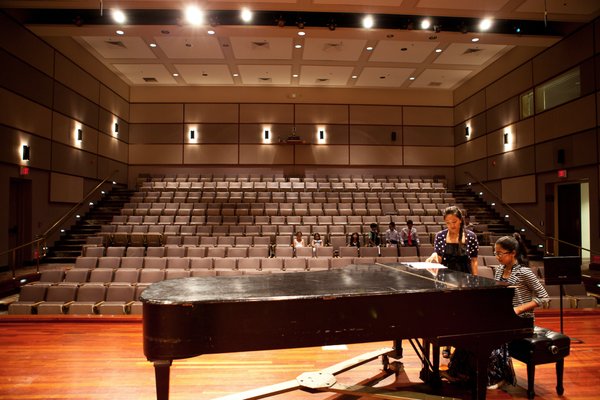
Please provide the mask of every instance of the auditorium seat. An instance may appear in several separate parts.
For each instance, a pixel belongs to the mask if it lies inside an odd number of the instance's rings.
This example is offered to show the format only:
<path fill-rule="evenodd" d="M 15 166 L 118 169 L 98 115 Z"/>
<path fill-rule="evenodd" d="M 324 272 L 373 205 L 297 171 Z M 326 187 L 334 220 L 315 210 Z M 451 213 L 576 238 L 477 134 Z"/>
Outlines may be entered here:
<path fill-rule="evenodd" d="M 316 257 L 321 258 L 332 258 L 334 254 L 334 248 L 329 246 L 322 246 L 316 248 Z"/>
<path fill-rule="evenodd" d="M 113 275 L 113 269 L 111 268 L 96 268 L 91 270 L 90 275 L 88 279 L 89 282 L 103 283 L 107 283 L 112 281 Z"/>
<path fill-rule="evenodd" d="M 133 284 L 137 282 L 139 278 L 140 269 L 131 268 L 121 268 L 115 271 L 113 277 L 112 282 L 119 283 L 126 283 Z"/>
<path fill-rule="evenodd" d="M 217 246 L 231 247 L 234 246 L 235 242 L 235 237 L 231 236 L 221 236 L 217 238 Z"/>
<path fill-rule="evenodd" d="M 138 283 L 153 283 L 158 282 L 164 280 L 165 274 L 165 269 L 153 269 L 145 268 L 139 271 Z"/>
<path fill-rule="evenodd" d="M 571 302 L 571 307 L 580 309 L 585 308 L 590 308 L 597 309 L 597 299 L 593 296 L 589 296 L 583 284 L 568 284 L 564 286 L 564 293 Z"/>
<path fill-rule="evenodd" d="M 103 257 L 104 255 L 105 249 L 104 247 L 90 246 L 85 246 L 84 249 L 83 255 L 87 257 Z"/>
<path fill-rule="evenodd" d="M 313 257 L 314 249 L 311 247 L 300 247 L 295 249 L 295 256 L 298 257 L 302 258 Z"/>
<path fill-rule="evenodd" d="M 112 284 L 107 288 L 106 297 L 106 301 L 97 306 L 99 314 L 108 315 L 120 315 L 127 314 L 131 305 L 134 300 L 135 290 L 135 286 L 124 284 Z"/>
<path fill-rule="evenodd" d="M 240 258 L 247 257 L 248 255 L 248 247 L 228 247 L 226 253 L 226 257 L 229 258 Z"/>
<path fill-rule="evenodd" d="M 372 258 L 379 257 L 379 249 L 376 247 L 362 247 L 359 249 L 359 253 L 360 257 L 368 257 Z"/>
<path fill-rule="evenodd" d="M 77 284 L 72 283 L 68 284 L 55 285 L 48 287 L 46 294 L 45 301 L 41 303 L 37 306 L 37 315 L 64 314 L 69 306 L 75 299 L 77 294 L 78 286 Z"/>
<path fill-rule="evenodd" d="M 343 246 L 344 247 L 339 247 L 339 257 L 344 257 L 353 258 L 358 257 L 359 253 L 358 254 L 358 249 L 357 247 L 353 247 Z"/>
<path fill-rule="evenodd" d="M 259 270 L 260 268 L 260 259 L 258 258 L 241 258 L 237 260 L 237 268 L 240 270 Z"/>
<path fill-rule="evenodd" d="M 86 269 L 70 269 L 65 271 L 63 281 L 70 283 L 78 283 L 87 282 L 89 275 L 90 271 Z M 42 279 L 40 276 L 40 281 Z"/>
<path fill-rule="evenodd" d="M 167 261 L 166 268 L 169 269 L 188 269 L 189 267 L 190 262 L 189 258 L 183 258 L 183 256 L 179 257 L 167 257 Z"/>
<path fill-rule="evenodd" d="M 68 314 L 73 315 L 91 315 L 96 313 L 96 307 L 105 300 L 106 292 L 106 285 L 95 283 L 87 283 L 80 286 L 77 292 L 77 295 L 74 302 L 68 307 Z"/>
<path fill-rule="evenodd" d="M 383 257 L 398 257 L 398 249 L 396 246 L 390 247 L 389 247 L 384 246 L 380 247 L 380 256 Z"/>
<path fill-rule="evenodd" d="M 239 236 L 235 238 L 235 246 L 239 248 L 244 247 L 251 247 L 252 245 L 253 238 L 250 236 Z"/>
<path fill-rule="evenodd" d="M 262 245 L 256 246 L 248 248 L 248 257 L 257 258 L 265 258 L 269 257 L 269 247 L 267 246 Z"/>
<path fill-rule="evenodd" d="M 400 246 L 399 248 L 398 246 L 400 256 L 403 257 L 416 257 L 418 256 L 417 247 L 411 246 Z"/>
<path fill-rule="evenodd" d="M 179 269 L 166 269 L 165 279 L 172 279 L 185 278 L 190 276 L 190 272 L 189 270 Z"/>
<path fill-rule="evenodd" d="M 40 278 L 38 282 L 41 283 L 57 283 L 62 282 L 65 276 L 65 271 L 61 269 L 57 269 L 55 270 L 45 270 L 40 273 Z M 89 271 L 86 269 L 82 269 L 82 271 Z"/>
<path fill-rule="evenodd" d="M 200 238 L 200 246 L 204 246 L 211 247 L 217 246 L 217 237 L 211 236 L 204 236 Z"/>
<path fill-rule="evenodd" d="M 277 270 L 281 271 L 283 268 L 283 259 L 281 258 L 265 258 L 261 259 L 261 270 L 273 271 L 277 271 Z"/>
<path fill-rule="evenodd" d="M 308 258 L 307 261 L 307 269 L 311 271 L 329 270 L 329 259 L 323 258 Z"/>
<path fill-rule="evenodd" d="M 102 257 L 98 259 L 98 264 L 97 269 L 115 269 L 120 267 L 121 259 L 121 257 L 118 257 L 109 256 L 105 257 Z"/>
<path fill-rule="evenodd" d="M 398 262 L 398 258 L 396 257 L 381 257 L 381 256 L 375 258 L 376 263 L 387 264 L 397 263 Z"/>
<path fill-rule="evenodd" d="M 143 257 L 145 254 L 145 248 L 143 247 L 128 247 L 126 251 L 126 257 Z"/>
<path fill-rule="evenodd" d="M 226 248 L 224 247 L 208 247 L 206 256 L 208 257 L 217 258 L 224 258 L 225 256 Z"/>
<path fill-rule="evenodd" d="M 187 250 L 187 257 L 191 258 L 198 257 L 205 257 L 206 255 L 206 249 L 207 247 L 202 246 L 200 247 L 188 247 Z"/>
<path fill-rule="evenodd" d="M 120 269 L 124 269 L 129 268 L 139 269 L 143 268 L 143 265 L 144 257 L 139 256 L 141 257 L 125 257 L 121 259 L 121 262 Z"/>
<path fill-rule="evenodd" d="M 339 258 L 332 258 L 328 261 L 330 261 L 330 269 L 336 269 L 343 268 L 346 266 L 353 264 L 353 258 L 351 257 L 341 257 Z"/>
<path fill-rule="evenodd" d="M 285 260 L 284 258 L 283 270 L 286 271 L 305 271 L 306 269 L 306 259 L 304 258 L 286 258 Z"/>
<path fill-rule="evenodd" d="M 235 258 L 214 258 L 213 263 L 213 268 L 216 270 L 235 270 L 237 266 L 237 259 Z M 217 275 L 219 274 L 217 271 Z"/>
<path fill-rule="evenodd" d="M 275 257 L 284 258 L 289 258 L 293 257 L 293 255 L 294 249 L 288 244 L 283 243 L 281 244 L 277 243 L 277 245 L 275 249 Z M 276 238 L 279 239 L 283 237 L 279 236 Z M 284 240 L 286 239 L 284 236 Z"/>
<path fill-rule="evenodd" d="M 478 268 L 478 274 L 479 276 L 491 279 L 494 279 L 494 271 L 491 267 L 483 265 L 479 265 Z"/>
<path fill-rule="evenodd" d="M 148 247 L 146 251 L 146 256 L 149 257 L 164 257 L 165 249 L 164 247 Z"/>
<path fill-rule="evenodd" d="M 36 307 L 45 300 L 47 289 L 52 285 L 49 283 L 42 284 L 28 285 L 21 287 L 18 300 L 9 304 L 8 314 L 13 315 L 29 315 L 36 312 Z"/>
<path fill-rule="evenodd" d="M 191 258 L 190 261 L 190 269 L 193 270 L 208 270 L 213 269 L 213 259 L 211 258 Z"/>
<path fill-rule="evenodd" d="M 198 246 L 200 238 L 199 236 L 193 235 L 194 236 L 189 235 L 187 236 L 183 236 L 182 241 L 182 246 L 187 247 L 193 247 Z"/>
<path fill-rule="evenodd" d="M 156 257 L 148 256 L 144 258 L 144 270 L 151 269 L 165 269 L 166 267 L 167 259 L 162 257 Z"/>

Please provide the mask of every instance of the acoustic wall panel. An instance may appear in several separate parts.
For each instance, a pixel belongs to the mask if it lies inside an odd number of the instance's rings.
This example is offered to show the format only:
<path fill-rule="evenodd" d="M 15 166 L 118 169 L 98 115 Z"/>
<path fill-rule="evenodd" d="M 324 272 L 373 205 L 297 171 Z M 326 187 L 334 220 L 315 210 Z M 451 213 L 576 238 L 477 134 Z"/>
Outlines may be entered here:
<path fill-rule="evenodd" d="M 485 103 L 485 91 L 481 90 L 461 103 L 454 107 L 454 124 L 459 124 L 485 111 L 486 104 Z"/>
<path fill-rule="evenodd" d="M 125 143 L 129 143 L 129 124 L 125 121 L 121 119 L 117 116 L 101 108 L 99 111 L 99 131 L 110 136 L 117 138 Z"/>
<path fill-rule="evenodd" d="M 0 123 L 27 132 L 49 138 L 51 137 L 51 121 L 52 115 L 51 110 L 47 108 L 1 88 L 0 89 L 0 108 L 3 112 L 0 112 Z"/>
<path fill-rule="evenodd" d="M 361 146 L 355 145 L 350 147 L 350 165 L 374 165 L 397 166 L 401 166 L 403 163 L 403 151 L 402 146 Z"/>
<path fill-rule="evenodd" d="M 52 169 L 54 172 L 58 172 L 70 175 L 79 176 L 90 178 L 97 178 L 97 155 L 75 148 L 64 145 L 57 142 L 52 142 Z"/>
<path fill-rule="evenodd" d="M 196 143 L 229 144 L 238 143 L 238 124 L 218 124 L 186 124 L 184 129 L 184 143 Z M 192 129 L 194 132 L 193 139 L 191 133 Z"/>
<path fill-rule="evenodd" d="M 183 104 L 175 103 L 177 104 L 132 103 L 130 106 L 130 124 L 139 123 L 179 123 L 183 122 L 184 111 Z"/>
<path fill-rule="evenodd" d="M 2 65 L 2 74 L 0 74 L 0 86 L 50 108 L 52 105 L 53 93 L 52 95 L 53 83 L 52 78 L 8 53 L 4 51 L 0 51 L 0 65 Z"/>
<path fill-rule="evenodd" d="M 70 89 L 55 81 L 54 90 L 54 110 L 71 117 L 93 128 L 97 129 L 98 125 L 98 121 L 99 109 L 98 105 L 94 103 Z"/>
<path fill-rule="evenodd" d="M 238 144 L 226 144 L 222 145 L 216 144 L 191 144 L 189 145 L 184 145 L 184 164 L 206 164 L 210 165 L 217 164 L 238 164 Z"/>
<path fill-rule="evenodd" d="M 143 123 L 129 124 L 129 144 L 179 144 L 183 143 L 183 124 L 167 123 L 161 124 Z"/>
<path fill-rule="evenodd" d="M 403 107 L 399 106 L 384 106 L 350 105 L 350 116 L 349 121 L 351 125 L 402 125 L 403 122 L 402 117 L 402 111 Z"/>
<path fill-rule="evenodd" d="M 348 109 L 347 105 L 304 104 L 303 104 L 297 104 L 295 107 L 295 124 L 348 124 L 349 120 Z"/>
<path fill-rule="evenodd" d="M 99 81 L 94 78 L 76 64 L 69 60 L 59 53 L 56 53 L 55 58 L 55 79 L 84 97 L 97 104 L 99 103 L 100 85 Z"/>
<path fill-rule="evenodd" d="M 422 126 L 404 126 L 403 129 L 402 140 L 402 144 L 409 146 L 454 146 L 453 127 Z"/>
<path fill-rule="evenodd" d="M 596 107 L 594 94 L 578 99 L 542 113 L 535 116 L 535 133 L 536 143 L 538 143 L 581 131 L 596 127 L 596 120 L 595 115 Z"/>
<path fill-rule="evenodd" d="M 451 147 L 430 147 L 404 146 L 404 166 L 454 166 L 454 149 Z"/>
<path fill-rule="evenodd" d="M 485 89 L 486 103 L 488 107 L 493 107 L 496 105 L 501 103 L 514 96 L 518 96 L 530 89 L 533 85 L 532 64 L 531 62 L 527 62 L 518 68 L 512 71 L 491 84 Z"/>
<path fill-rule="evenodd" d="M 502 153 L 529 146 L 534 145 L 534 121 L 532 117 L 517 123 L 502 128 L 488 134 L 487 137 L 487 154 L 492 155 Z M 507 139 L 508 143 L 504 143 L 505 133 L 509 133 Z"/>
<path fill-rule="evenodd" d="M 104 134 L 100 133 L 98 136 L 98 155 L 118 161 L 122 163 L 127 163 L 128 159 L 128 145 L 114 137 Z"/>
<path fill-rule="evenodd" d="M 0 161 L 9 164 L 27 166 L 42 169 L 50 169 L 51 165 L 51 144 L 50 140 L 40 137 L 28 134 L 24 132 L 4 126 L 0 126 L 0 136 L 2 139 L 2 146 L 0 146 Z M 30 148 L 30 161 L 22 160 L 23 145 L 28 145 Z"/>
<path fill-rule="evenodd" d="M 100 97 L 99 95 L 100 106 L 115 115 L 120 119 L 123 119 L 128 122 L 130 118 L 129 113 L 129 104 L 127 100 L 123 98 L 113 91 L 104 85 L 101 84 L 100 87 Z"/>
<path fill-rule="evenodd" d="M 84 125 L 80 122 L 69 118 L 59 113 L 53 112 L 52 140 L 79 149 L 94 153 L 98 150 L 97 146 L 98 142 L 98 132 L 94 129 L 88 126 Z M 77 139 L 79 138 L 79 129 L 81 129 L 81 140 Z"/>
<path fill-rule="evenodd" d="M 154 165 L 169 164 L 182 164 L 183 160 L 183 152 L 182 145 L 168 144 L 162 144 L 158 145 L 154 144 L 129 144 L 129 164 L 131 165 L 142 164 Z"/>
<path fill-rule="evenodd" d="M 534 174 L 508 179 L 503 179 L 501 183 L 502 199 L 505 203 L 511 204 L 520 203 L 534 203 L 537 201 L 536 190 L 536 178 Z"/>
<path fill-rule="evenodd" d="M 52 172 L 50 176 L 50 202 L 77 203 L 84 197 L 84 178 L 56 173 Z"/>
<path fill-rule="evenodd" d="M 239 143 L 256 144 L 275 144 L 284 142 L 290 135 L 293 132 L 294 126 L 293 124 L 266 123 L 262 124 L 239 124 Z M 264 131 L 268 131 L 267 135 Z"/>
<path fill-rule="evenodd" d="M 537 144 L 535 150 L 536 168 L 537 172 L 542 172 L 565 168 L 572 168 L 596 164 L 598 163 L 597 148 L 598 139 L 596 130 L 595 129 L 577 134 L 559 138 L 548 142 Z"/>
<path fill-rule="evenodd" d="M 294 120 L 294 105 L 290 104 L 240 104 L 240 123 L 244 124 L 246 123 L 269 124 L 293 124 Z"/>
<path fill-rule="evenodd" d="M 184 108 L 185 116 L 184 121 L 190 123 L 238 123 L 239 119 L 239 106 L 236 104 L 193 104 L 185 104 Z"/>
<path fill-rule="evenodd" d="M 520 117 L 519 102 L 519 97 L 512 97 L 512 98 L 486 111 L 486 130 L 489 132 L 519 121 Z"/>
<path fill-rule="evenodd" d="M 398 146 L 403 144 L 402 139 L 402 126 L 366 125 L 350 125 L 350 144 L 369 145 L 381 145 Z"/>
<path fill-rule="evenodd" d="M 295 145 L 295 164 L 300 165 L 304 164 L 313 165 L 348 165 L 349 161 L 349 148 L 345 145 Z"/>
<path fill-rule="evenodd" d="M 263 145 L 251 144 L 242 144 L 240 147 L 240 158 L 239 163 L 243 165 L 246 164 L 260 164 L 269 165 L 294 164 L 294 146 L 287 144 L 267 144 Z"/>
<path fill-rule="evenodd" d="M 453 107 L 415 107 L 405 106 L 403 109 L 403 123 L 406 125 L 433 126 L 441 126 L 450 127 L 454 125 L 453 118 Z"/>
<path fill-rule="evenodd" d="M 532 146 L 493 156 L 488 158 L 488 179 L 493 180 L 526 175 L 535 173 L 535 151 L 533 146 Z"/>

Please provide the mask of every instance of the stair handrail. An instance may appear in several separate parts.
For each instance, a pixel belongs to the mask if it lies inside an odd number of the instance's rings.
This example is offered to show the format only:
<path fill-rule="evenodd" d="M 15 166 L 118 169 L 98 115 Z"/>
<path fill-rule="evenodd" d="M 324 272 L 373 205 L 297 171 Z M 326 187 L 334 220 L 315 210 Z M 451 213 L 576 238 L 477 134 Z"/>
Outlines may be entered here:
<path fill-rule="evenodd" d="M 545 249 L 545 253 L 548 254 L 548 242 L 553 241 L 577 248 L 581 257 L 582 251 L 587 251 L 591 254 L 600 254 L 600 252 L 592 250 L 564 240 L 556 238 L 552 235 L 548 235 L 537 227 L 528 219 L 510 205 L 503 201 L 501 197 L 489 187 L 468 171 L 463 172 L 480 186 L 481 186 L 499 202 L 527 226 L 533 230 L 544 242 Z"/>
<path fill-rule="evenodd" d="M 35 244 L 37 246 L 36 261 L 36 273 L 39 273 L 39 262 L 41 254 L 40 251 L 40 244 L 46 241 L 49 236 L 68 219 L 72 217 L 75 212 L 101 188 L 107 181 L 111 180 L 113 176 L 119 172 L 119 170 L 114 170 L 92 189 L 77 203 L 68 211 L 51 225 L 47 230 L 40 234 L 36 235 L 36 239 L 24 244 L 15 247 L 2 252 L 0 252 L 0 256 L 12 253 L 13 260 L 12 265 L 12 278 L 15 279 L 16 275 L 16 251 L 22 248 L 30 246 Z M 43 247 L 45 248 L 45 243 Z"/>

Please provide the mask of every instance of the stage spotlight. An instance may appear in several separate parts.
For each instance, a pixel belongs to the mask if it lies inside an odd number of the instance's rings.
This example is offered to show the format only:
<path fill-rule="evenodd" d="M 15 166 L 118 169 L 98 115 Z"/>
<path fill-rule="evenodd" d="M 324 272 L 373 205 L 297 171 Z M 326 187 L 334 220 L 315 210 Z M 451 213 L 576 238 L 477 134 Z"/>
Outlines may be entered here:
<path fill-rule="evenodd" d="M 124 12 L 120 10 L 117 9 L 112 11 L 112 17 L 113 21 L 119 24 L 122 24 L 126 22 L 126 16 Z"/>
<path fill-rule="evenodd" d="M 286 22 L 284 18 L 280 15 L 275 21 L 277 26 L 280 27 L 285 27 Z"/>
<path fill-rule="evenodd" d="M 490 18 L 486 18 L 482 20 L 481 20 L 479 24 L 479 27 L 480 31 L 486 31 L 490 29 L 492 25 L 492 21 Z"/>
<path fill-rule="evenodd" d="M 305 25 L 305 23 L 303 19 L 302 18 L 298 18 L 296 22 L 296 25 L 298 29 L 304 29 Z"/>
<path fill-rule="evenodd" d="M 420 25 L 421 27 L 421 29 L 426 30 L 430 28 L 431 26 L 431 21 L 429 19 L 426 19 L 422 20 Z"/>
<path fill-rule="evenodd" d="M 192 25 L 201 25 L 204 21 L 204 14 L 202 10 L 195 6 L 188 6 L 185 11 L 185 18 L 188 23 Z"/>
<path fill-rule="evenodd" d="M 242 10 L 240 15 L 242 20 L 245 22 L 249 22 L 252 20 L 253 16 L 253 15 L 252 11 L 247 8 L 242 9 Z"/>
<path fill-rule="evenodd" d="M 441 25 L 434 25 L 433 30 L 437 33 L 441 32 Z"/>
<path fill-rule="evenodd" d="M 373 28 L 374 24 L 374 20 L 372 16 L 370 15 L 368 15 L 364 17 L 362 21 L 362 25 L 365 29 L 369 29 Z"/>

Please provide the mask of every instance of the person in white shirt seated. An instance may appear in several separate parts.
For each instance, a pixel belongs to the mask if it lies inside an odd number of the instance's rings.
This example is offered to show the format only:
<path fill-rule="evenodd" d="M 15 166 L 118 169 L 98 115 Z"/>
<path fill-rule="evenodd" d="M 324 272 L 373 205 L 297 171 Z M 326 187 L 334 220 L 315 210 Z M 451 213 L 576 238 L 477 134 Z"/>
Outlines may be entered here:
<path fill-rule="evenodd" d="M 400 233 L 396 230 L 395 225 L 395 221 L 394 223 L 393 221 L 389 223 L 389 228 L 385 233 L 385 237 L 387 247 L 398 246 L 401 240 L 401 238 Z"/>
<path fill-rule="evenodd" d="M 419 246 L 420 244 L 418 233 L 417 229 L 413 227 L 413 221 L 409 219 L 407 222 L 407 226 L 400 231 L 401 243 L 404 246 Z"/>

